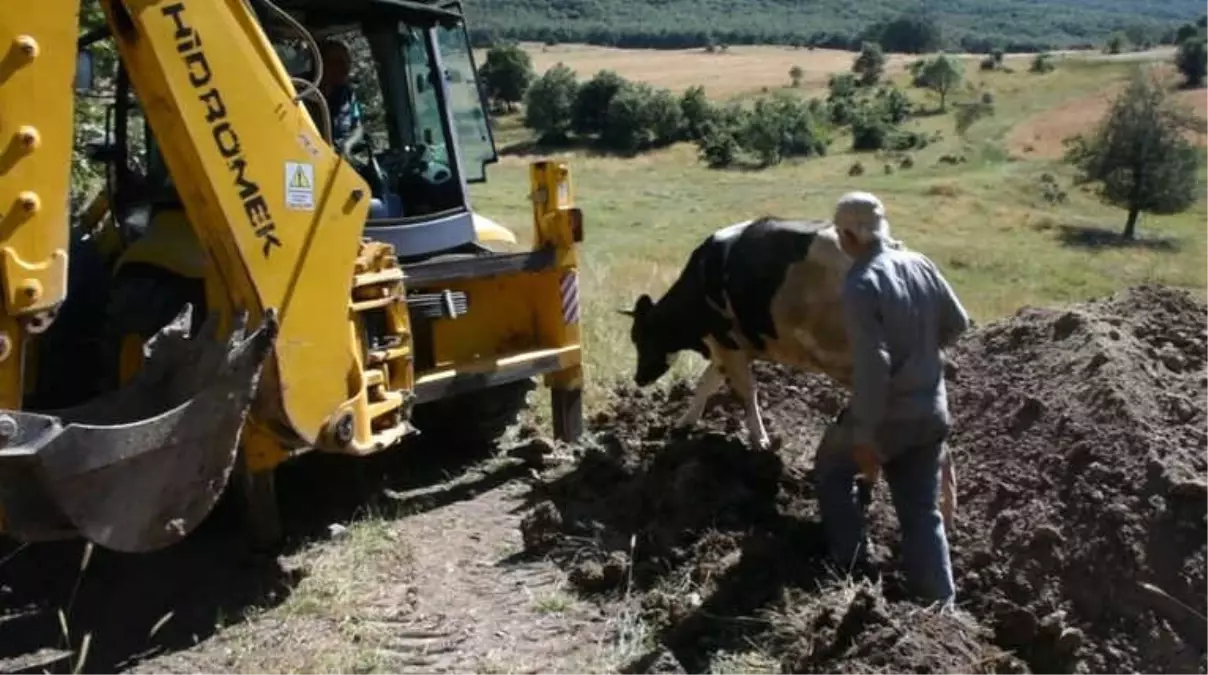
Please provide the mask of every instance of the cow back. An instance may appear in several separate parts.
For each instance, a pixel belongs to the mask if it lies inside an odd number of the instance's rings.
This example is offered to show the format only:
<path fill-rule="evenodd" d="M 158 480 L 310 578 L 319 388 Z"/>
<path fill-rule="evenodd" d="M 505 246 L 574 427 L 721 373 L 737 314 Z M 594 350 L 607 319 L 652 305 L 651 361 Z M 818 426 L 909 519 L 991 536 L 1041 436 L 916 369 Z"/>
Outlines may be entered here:
<path fill-rule="evenodd" d="M 781 334 L 772 313 L 774 299 L 782 291 L 789 269 L 806 261 L 815 239 L 830 224 L 822 221 L 799 221 L 765 217 L 756 220 L 727 227 L 711 236 L 702 248 L 700 261 L 702 286 L 709 303 L 727 314 L 743 340 L 755 351 L 764 351 L 769 340 L 776 340 Z M 731 336 L 713 336 L 730 349 L 739 348 Z"/>

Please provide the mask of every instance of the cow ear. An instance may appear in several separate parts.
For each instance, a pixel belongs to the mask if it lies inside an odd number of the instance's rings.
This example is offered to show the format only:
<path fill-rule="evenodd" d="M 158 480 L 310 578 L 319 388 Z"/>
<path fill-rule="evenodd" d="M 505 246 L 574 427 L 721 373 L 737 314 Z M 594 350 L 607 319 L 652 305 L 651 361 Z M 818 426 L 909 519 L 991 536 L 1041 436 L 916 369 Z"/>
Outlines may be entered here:
<path fill-rule="evenodd" d="M 617 309 L 616 311 L 623 316 L 632 317 L 636 316 L 634 310 L 624 309 Z"/>

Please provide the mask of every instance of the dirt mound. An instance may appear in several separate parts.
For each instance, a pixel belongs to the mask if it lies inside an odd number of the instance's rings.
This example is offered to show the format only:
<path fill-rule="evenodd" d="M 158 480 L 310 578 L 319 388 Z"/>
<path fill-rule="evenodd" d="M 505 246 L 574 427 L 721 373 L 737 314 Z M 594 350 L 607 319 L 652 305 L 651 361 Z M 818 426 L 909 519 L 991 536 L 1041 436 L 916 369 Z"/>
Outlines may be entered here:
<path fill-rule="evenodd" d="M 961 592 L 973 611 L 994 624 L 999 642 L 1017 650 L 1036 667 L 1051 671 L 1073 668 L 1079 661 L 1095 672 L 1203 670 L 1204 624 L 1189 611 L 1171 611 L 1137 582 L 1150 582 L 1200 614 L 1205 614 L 1205 509 L 1207 494 L 1205 480 L 1205 306 L 1181 291 L 1142 286 L 1103 300 L 1060 311 L 1029 309 L 974 334 L 952 354 L 957 367 L 950 387 L 962 504 L 954 557 Z"/>
<path fill-rule="evenodd" d="M 594 441 L 578 448 L 579 462 L 553 472 L 533 493 L 534 508 L 521 527 L 531 550 L 560 559 L 581 591 L 634 597 L 662 643 L 689 672 L 709 668 L 714 655 L 755 645 L 789 671 L 1008 672 L 1026 668 L 997 650 L 1011 649 L 1035 671 L 1204 671 L 1205 571 L 1205 307 L 1181 292 L 1144 286 L 1101 301 L 1055 311 L 1032 309 L 974 332 L 953 352 L 949 378 L 960 503 L 952 545 L 959 601 L 967 616 L 930 615 L 904 600 L 896 563 L 896 523 L 882 483 L 869 510 L 874 568 L 862 572 L 883 578 L 883 587 L 839 580 L 826 565 L 811 476 L 814 446 L 848 396 L 824 379 L 761 363 L 756 370 L 767 425 L 778 450 L 761 454 L 745 448 L 741 409 L 731 397 L 721 395 L 698 428 L 685 434 L 670 429 L 691 396 L 687 385 L 652 393 L 621 387 L 614 412 L 593 419 Z"/>

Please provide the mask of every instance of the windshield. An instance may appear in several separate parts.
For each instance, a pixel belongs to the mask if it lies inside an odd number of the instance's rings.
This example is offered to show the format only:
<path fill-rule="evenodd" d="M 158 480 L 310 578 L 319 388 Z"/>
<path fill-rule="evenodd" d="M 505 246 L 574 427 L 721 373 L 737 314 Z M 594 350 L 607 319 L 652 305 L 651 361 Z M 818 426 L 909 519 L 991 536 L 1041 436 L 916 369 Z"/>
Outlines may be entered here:
<path fill-rule="evenodd" d="M 413 103 L 410 127 L 404 132 L 414 144 L 426 146 L 428 161 L 452 166 L 445 119 L 442 113 L 437 90 L 438 82 L 434 76 L 434 69 L 427 42 L 427 33 L 425 29 L 399 24 L 403 61 L 407 75 L 408 99 Z"/>
<path fill-rule="evenodd" d="M 319 37 L 321 54 L 326 40 L 339 41 L 347 51 L 353 65 L 344 82 L 353 97 L 342 102 L 325 93 L 329 111 L 346 139 L 349 125 L 363 124 L 364 136 L 337 147 L 366 180 L 381 208 L 371 209 L 371 218 L 410 218 L 462 209 L 468 206 L 461 182 L 474 183 L 485 181 L 485 165 L 498 160 L 466 30 L 461 25 L 447 26 L 413 25 L 400 21 L 368 21 L 362 24 L 343 24 L 342 29 L 324 31 Z M 315 60 L 308 45 L 290 38 L 273 40 L 273 47 L 291 75 L 308 79 L 314 76 Z M 155 182 L 172 186 L 153 145 L 148 162 L 164 176 Z M 308 98 L 304 103 L 318 123 L 318 106 Z M 357 123 L 347 116 L 354 110 Z"/>
<path fill-rule="evenodd" d="M 450 27 L 440 27 L 436 29 L 437 39 L 449 93 L 450 106 L 461 152 L 466 180 L 471 183 L 485 181 L 485 165 L 496 161 L 497 155 L 474 65 L 471 47 L 463 26 Z"/>

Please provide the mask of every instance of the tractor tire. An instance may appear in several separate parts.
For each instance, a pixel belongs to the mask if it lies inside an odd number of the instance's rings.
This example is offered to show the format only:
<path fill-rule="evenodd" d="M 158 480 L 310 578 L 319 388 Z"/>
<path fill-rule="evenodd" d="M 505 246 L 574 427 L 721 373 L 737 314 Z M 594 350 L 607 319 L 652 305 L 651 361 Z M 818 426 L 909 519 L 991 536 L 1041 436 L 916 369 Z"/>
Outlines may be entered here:
<path fill-rule="evenodd" d="M 154 334 L 177 316 L 187 302 L 193 305 L 191 328 L 195 335 L 206 316 L 204 281 L 183 277 L 152 266 L 132 265 L 122 272 L 111 285 L 102 338 L 102 387 L 106 392 L 116 389 L 133 374 L 132 369 L 140 364 L 131 362 L 136 343 L 141 357 L 141 345 Z M 254 548 L 267 550 L 276 545 L 281 538 L 281 524 L 272 471 L 249 476 L 242 468 L 243 458 L 240 450 L 231 479 L 207 520 L 241 524 Z"/>
<path fill-rule="evenodd" d="M 445 399 L 430 402 L 416 406 L 412 415 L 412 422 L 421 433 L 423 438 L 442 443 L 450 442 L 467 446 L 484 446 L 496 444 L 511 426 L 518 422 L 522 413 L 529 407 L 528 394 L 537 388 L 536 381 L 530 377 L 519 381 L 461 394 Z"/>
<path fill-rule="evenodd" d="M 106 261 L 92 242 L 85 238 L 79 228 L 73 228 L 70 243 L 67 288 L 67 295 L 53 324 L 48 331 L 37 338 L 37 359 L 32 368 L 35 387 L 25 398 L 25 407 L 37 410 L 59 410 L 83 403 L 96 395 L 103 366 L 100 349 L 101 333 L 110 278 Z"/>
<path fill-rule="evenodd" d="M 101 341 L 102 357 L 101 390 L 113 391 L 130 378 L 141 364 L 141 351 L 143 343 L 175 318 L 187 302 L 193 305 L 191 331 L 200 329 L 205 313 L 204 281 L 197 279 L 190 279 L 148 266 L 127 267 L 114 281 L 110 289 Z"/>

